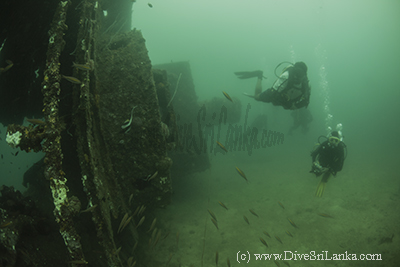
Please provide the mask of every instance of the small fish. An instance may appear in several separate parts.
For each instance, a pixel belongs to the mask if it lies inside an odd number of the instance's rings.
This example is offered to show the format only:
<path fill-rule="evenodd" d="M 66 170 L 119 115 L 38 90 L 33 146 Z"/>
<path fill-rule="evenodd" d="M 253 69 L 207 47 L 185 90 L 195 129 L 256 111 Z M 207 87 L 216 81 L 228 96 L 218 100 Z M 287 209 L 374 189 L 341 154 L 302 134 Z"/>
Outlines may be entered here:
<path fill-rule="evenodd" d="M 278 236 L 275 236 L 276 240 L 280 242 L 282 244 L 283 244 L 281 240 Z"/>
<path fill-rule="evenodd" d="M 147 181 L 149 181 L 153 179 L 158 175 L 158 171 L 156 171 L 152 176 L 147 179 Z"/>
<path fill-rule="evenodd" d="M 159 229 L 155 228 L 152 233 L 151 238 L 153 241 L 155 238 L 156 234 L 158 230 Z"/>
<path fill-rule="evenodd" d="M 145 218 L 145 216 L 143 216 L 138 223 L 136 227 L 137 228 L 144 222 Z"/>
<path fill-rule="evenodd" d="M 151 238 L 150 237 L 148 245 L 151 246 L 152 246 L 152 243 L 153 239 Z M 154 248 L 154 245 L 153 246 Z"/>
<path fill-rule="evenodd" d="M 160 239 L 161 235 L 161 230 L 159 230 L 156 237 L 154 243 L 154 245 L 155 247 Z"/>
<path fill-rule="evenodd" d="M 214 218 L 211 218 L 211 220 L 217 229 L 218 231 L 219 229 L 217 222 Z"/>
<path fill-rule="evenodd" d="M 229 95 L 224 91 L 223 92 L 224 96 L 230 101 L 233 103 L 233 101 Z"/>
<path fill-rule="evenodd" d="M 224 150 L 226 152 L 228 152 L 228 150 L 224 147 L 225 146 L 220 143 L 221 142 L 216 141 L 216 142 L 220 148 Z"/>
<path fill-rule="evenodd" d="M 94 205 L 84 210 L 80 211 L 80 213 L 84 213 L 93 211 L 97 206 L 97 205 L 98 204 Z"/>
<path fill-rule="evenodd" d="M 122 232 L 125 228 L 130 222 L 133 217 L 134 216 L 130 216 L 125 222 L 123 226 L 120 231 Z"/>
<path fill-rule="evenodd" d="M 256 213 L 251 209 L 249 209 L 250 213 L 252 213 L 254 216 L 259 217 L 257 213 Z"/>
<path fill-rule="evenodd" d="M 260 237 L 261 238 L 259 238 L 262 243 L 267 247 L 268 247 L 268 245 L 264 239 Z"/>
<path fill-rule="evenodd" d="M 271 238 L 271 237 L 268 232 L 264 231 L 263 232 L 264 234 L 270 238 Z"/>
<path fill-rule="evenodd" d="M 223 204 L 223 203 L 219 201 L 218 203 L 224 208 L 227 210 L 229 209 Z"/>
<path fill-rule="evenodd" d="M 15 154 L 15 156 L 17 156 L 19 152 L 18 150 Z"/>
<path fill-rule="evenodd" d="M 135 266 L 131 263 L 133 263 L 133 257 L 129 257 L 127 261 L 127 263 L 128 267 L 132 267 Z"/>
<path fill-rule="evenodd" d="M 280 267 L 280 265 L 278 261 L 276 260 L 274 260 L 274 263 L 279 267 Z"/>
<path fill-rule="evenodd" d="M 216 221 L 217 221 L 217 219 L 214 213 L 208 209 L 208 211 L 212 218 Z"/>
<path fill-rule="evenodd" d="M 3 154 L 1 154 L 1 159 L 3 159 Z"/>
<path fill-rule="evenodd" d="M 393 241 L 394 235 L 393 233 L 391 237 L 382 237 L 379 242 L 378 244 L 380 245 L 386 243 L 392 243 Z"/>
<path fill-rule="evenodd" d="M 218 266 L 219 255 L 217 250 L 216 252 L 215 258 L 216 266 Z"/>
<path fill-rule="evenodd" d="M 146 207 L 143 205 L 142 205 L 138 212 L 138 216 L 142 214 L 140 213 L 143 213 L 145 211 Z"/>
<path fill-rule="evenodd" d="M 287 232 L 285 233 L 291 237 L 293 237 L 293 236 L 289 231 L 285 231 Z"/>
<path fill-rule="evenodd" d="M 279 200 L 278 203 L 284 210 L 285 208 L 281 202 Z"/>
<path fill-rule="evenodd" d="M 140 208 L 139 205 L 134 212 L 132 216 L 135 216 L 138 212 Z"/>
<path fill-rule="evenodd" d="M 5 228 L 11 225 L 12 223 L 12 221 L 7 221 L 9 222 L 4 222 L 4 223 L 0 225 L 0 229 Z"/>
<path fill-rule="evenodd" d="M 120 233 L 121 229 L 128 218 L 128 213 L 126 213 L 122 219 L 119 226 L 117 233 Z"/>
<path fill-rule="evenodd" d="M 32 124 L 37 125 L 43 125 L 46 123 L 42 120 L 38 119 L 26 119 L 26 121 Z"/>
<path fill-rule="evenodd" d="M 229 258 L 227 258 L 227 266 L 230 267 L 231 267 L 231 266 Z"/>
<path fill-rule="evenodd" d="M 92 70 L 92 68 L 91 64 L 87 63 L 85 64 L 81 64 L 73 63 L 72 67 L 82 70 L 84 70 L 88 71 Z"/>
<path fill-rule="evenodd" d="M 318 215 L 326 218 L 333 218 L 333 217 L 327 214 L 323 213 L 317 213 Z"/>
<path fill-rule="evenodd" d="M 151 8 L 154 6 L 150 3 L 148 3 L 148 6 Z"/>
<path fill-rule="evenodd" d="M 146 232 L 148 232 L 152 231 L 155 226 L 156 222 L 157 219 L 155 217 L 148 231 Z"/>
<path fill-rule="evenodd" d="M 298 228 L 298 227 L 292 220 L 288 218 L 289 223 L 293 226 L 293 227 Z"/>
<path fill-rule="evenodd" d="M 250 224 L 248 218 L 245 216 L 243 216 L 243 219 L 247 222 L 245 223 Z"/>
<path fill-rule="evenodd" d="M 138 243 L 138 242 L 137 240 L 134 246 L 133 245 L 132 254 L 134 252 L 137 247 Z"/>
<path fill-rule="evenodd" d="M 133 193 L 132 193 L 129 198 L 128 203 L 130 207 L 131 203 L 131 202 L 133 198 Z M 85 153 L 85 155 L 86 155 L 86 154 Z"/>
<path fill-rule="evenodd" d="M 170 232 L 169 230 L 162 239 L 163 240 L 167 238 L 169 236 Z"/>
<path fill-rule="evenodd" d="M 78 79 L 74 77 L 70 76 L 61 75 L 62 77 L 63 78 L 72 83 L 77 84 L 81 84 L 82 82 Z"/>
<path fill-rule="evenodd" d="M 13 62 L 10 60 L 6 60 L 6 62 L 8 65 L 4 68 L 0 68 L 0 72 L 5 72 L 9 70 L 13 65 Z"/>
<path fill-rule="evenodd" d="M 290 267 L 290 264 L 288 262 L 284 261 L 282 262 L 289 267 Z"/>
<path fill-rule="evenodd" d="M 243 172 L 244 171 L 240 170 L 237 166 L 236 168 L 237 172 L 246 180 L 247 183 L 248 181 L 248 180 L 246 176 Z"/>

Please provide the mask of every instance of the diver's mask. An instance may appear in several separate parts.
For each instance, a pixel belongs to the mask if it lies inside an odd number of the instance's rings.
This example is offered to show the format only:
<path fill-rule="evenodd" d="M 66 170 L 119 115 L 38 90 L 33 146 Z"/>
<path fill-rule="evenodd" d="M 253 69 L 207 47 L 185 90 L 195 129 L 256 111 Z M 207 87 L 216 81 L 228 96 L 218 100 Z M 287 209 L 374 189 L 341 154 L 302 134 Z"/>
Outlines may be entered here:
<path fill-rule="evenodd" d="M 334 136 L 330 136 L 328 139 L 330 145 L 334 146 L 338 146 L 339 142 L 340 144 L 340 139 L 338 137 Z"/>

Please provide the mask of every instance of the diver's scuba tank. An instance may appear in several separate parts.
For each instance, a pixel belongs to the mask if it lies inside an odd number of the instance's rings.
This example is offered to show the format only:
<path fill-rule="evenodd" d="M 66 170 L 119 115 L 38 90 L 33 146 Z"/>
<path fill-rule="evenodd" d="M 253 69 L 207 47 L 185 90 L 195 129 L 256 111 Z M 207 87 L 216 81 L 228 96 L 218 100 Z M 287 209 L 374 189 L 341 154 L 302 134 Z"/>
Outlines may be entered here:
<path fill-rule="evenodd" d="M 283 64 L 289 64 L 288 66 L 284 68 L 281 72 L 281 74 L 285 72 L 288 68 L 294 66 L 294 64 L 290 62 L 286 61 L 282 61 L 284 62 L 279 63 L 276 67 L 274 71 L 275 76 L 279 78 L 279 75 L 276 74 L 276 70 Z"/>
<path fill-rule="evenodd" d="M 343 137 L 344 137 L 342 133 L 343 125 L 340 123 L 336 125 L 336 131 L 338 132 L 340 141 L 343 141 Z"/>

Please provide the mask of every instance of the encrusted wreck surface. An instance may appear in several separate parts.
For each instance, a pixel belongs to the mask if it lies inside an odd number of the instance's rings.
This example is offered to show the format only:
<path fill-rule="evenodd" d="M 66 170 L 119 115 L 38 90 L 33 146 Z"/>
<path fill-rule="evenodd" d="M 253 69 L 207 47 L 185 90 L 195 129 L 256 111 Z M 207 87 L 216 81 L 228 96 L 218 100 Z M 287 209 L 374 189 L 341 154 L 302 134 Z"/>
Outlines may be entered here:
<path fill-rule="evenodd" d="M 156 206 L 165 206 L 169 201 L 169 184 L 169 169 L 172 163 L 171 159 L 166 155 L 166 140 L 169 136 L 169 130 L 164 131 L 161 119 L 156 89 L 151 70 L 151 63 L 148 57 L 144 39 L 139 31 L 133 31 L 115 36 L 111 43 L 107 37 L 99 42 L 96 57 L 96 89 L 94 97 L 99 113 L 99 119 L 103 138 L 108 156 L 112 159 L 113 169 L 118 176 L 120 185 L 132 189 L 125 197 L 129 198 L 129 193 L 134 193 L 134 198 L 143 203 L 151 203 Z M 149 180 L 156 172 L 156 177 Z"/>
<path fill-rule="evenodd" d="M 174 132 L 176 133 L 173 110 L 163 104 L 164 120 L 161 119 L 158 95 L 166 92 L 168 86 L 156 88 L 144 40 L 140 32 L 123 30 L 131 19 L 119 17 L 118 2 L 83 0 L 66 10 L 71 3 L 67 1 L 60 1 L 57 9 L 52 9 L 54 16 L 53 26 L 44 42 L 48 42 L 47 58 L 39 57 L 34 59 L 42 64 L 42 90 L 44 101 L 44 121 L 27 127 L 19 125 L 17 121 L 8 128 L 9 144 L 26 152 L 44 150 L 47 156 L 24 179 L 24 185 L 29 187 L 27 193 L 36 205 L 31 205 L 32 212 L 37 210 L 37 214 L 27 214 L 23 205 L 18 205 L 11 210 L 4 206 L 0 213 L 1 224 L 0 231 L 4 233 L 16 233 L 1 241 L 0 246 L 4 251 L 0 265 L 11 266 L 75 266 L 85 264 L 96 266 L 133 266 L 135 261 L 140 265 L 142 246 L 149 243 L 141 240 L 141 235 L 148 230 L 154 219 L 152 210 L 157 207 L 164 207 L 170 202 L 171 186 L 169 169 L 173 161 L 167 156 L 167 146 L 174 148 Z M 35 230 L 29 231 L 36 236 L 37 243 L 24 236 L 27 228 L 44 226 L 44 231 Z M 59 237 L 53 242 L 43 242 L 49 235 Z M 19 202 L 30 204 L 22 196 Z M 107 8 L 109 16 L 105 17 L 103 11 Z M 81 66 L 72 68 L 73 61 Z M 10 201 L 5 196 L 0 200 Z"/>
<path fill-rule="evenodd" d="M 167 71 L 168 79 L 170 86 L 171 104 L 173 107 L 177 125 L 178 137 L 175 150 L 168 153 L 174 162 L 179 162 L 179 164 L 174 164 L 171 169 L 173 175 L 178 177 L 192 173 L 207 170 L 210 166 L 206 145 L 206 141 L 203 137 L 203 127 L 205 126 L 203 118 L 203 109 L 198 103 L 189 62 L 179 62 L 166 64 L 156 65 L 153 68 Z"/>

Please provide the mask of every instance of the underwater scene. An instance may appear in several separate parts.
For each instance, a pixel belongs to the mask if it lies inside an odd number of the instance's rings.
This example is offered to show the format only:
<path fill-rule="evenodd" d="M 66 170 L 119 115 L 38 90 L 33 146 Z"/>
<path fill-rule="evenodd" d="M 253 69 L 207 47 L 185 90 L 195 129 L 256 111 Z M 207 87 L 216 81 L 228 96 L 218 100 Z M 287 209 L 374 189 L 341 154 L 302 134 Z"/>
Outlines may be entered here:
<path fill-rule="evenodd" d="M 3 0 L 0 7 L 0 267 L 24 266 L 121 266 L 134 267 L 289 266 L 293 267 L 344 266 L 400 266 L 400 176 L 396 168 L 400 161 L 400 88 L 397 78 L 400 71 L 400 2 L 395 0 L 246 0 L 205 0 L 201 1 L 169 0 L 68 0 L 21 3 Z"/>

